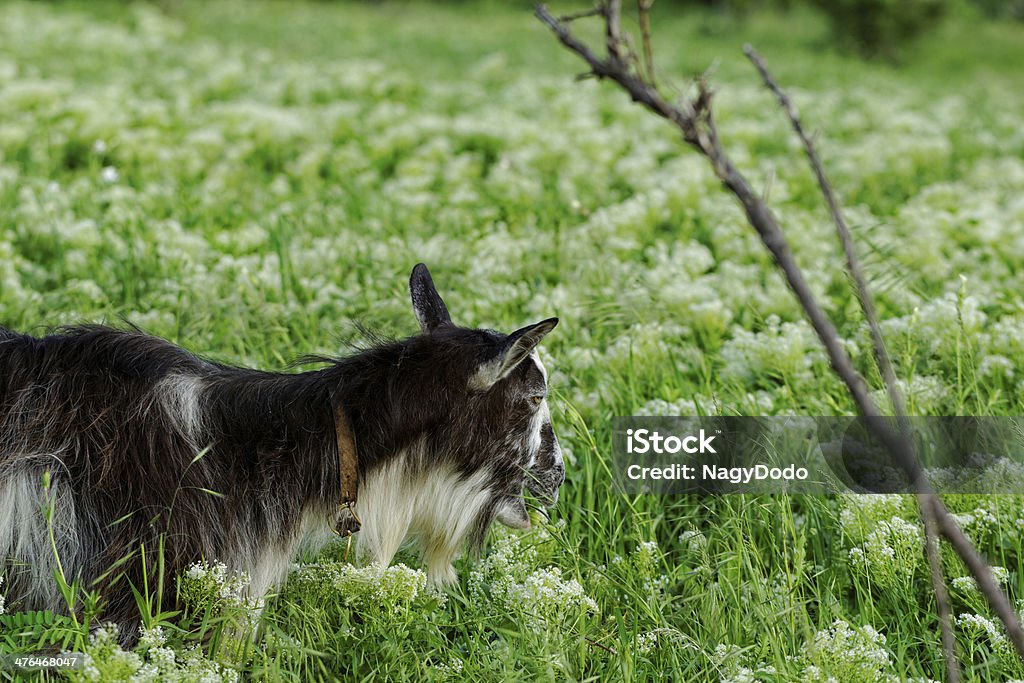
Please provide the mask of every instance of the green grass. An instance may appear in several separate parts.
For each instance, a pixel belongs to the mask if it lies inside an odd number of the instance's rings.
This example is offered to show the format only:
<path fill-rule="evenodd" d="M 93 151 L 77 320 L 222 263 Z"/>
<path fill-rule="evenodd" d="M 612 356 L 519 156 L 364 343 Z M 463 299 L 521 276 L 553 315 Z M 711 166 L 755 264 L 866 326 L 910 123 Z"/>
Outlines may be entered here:
<path fill-rule="evenodd" d="M 841 680 L 942 678 L 941 652 L 926 568 L 915 538 L 913 503 L 901 498 L 774 496 L 665 499 L 614 494 L 609 473 L 612 416 L 635 414 L 847 414 L 853 409 L 786 288 L 732 200 L 668 127 L 641 112 L 610 86 L 571 78 L 582 69 L 519 4 L 176 2 L 163 4 L 17 3 L 0 6 L 0 324 L 31 332 L 72 321 L 126 319 L 211 358 L 279 370 L 298 354 L 339 352 L 358 335 L 354 320 L 382 334 L 409 335 L 417 330 L 404 287 L 413 263 L 427 261 L 457 323 L 508 330 L 556 314 L 563 322 L 544 343 L 557 427 L 570 472 L 552 523 L 520 538 L 501 534 L 496 552 L 459 565 L 461 586 L 445 597 L 423 590 L 418 573 L 398 569 L 378 579 L 347 567 L 342 546 L 300 570 L 268 607 L 261 635 L 250 649 L 233 635 L 247 606 L 195 597 L 187 615 L 144 614 L 163 629 L 137 655 L 189 677 L 222 665 L 256 678 L 375 680 Z M 826 24 L 809 10 L 756 14 L 739 23 L 706 13 L 677 13 L 658 4 L 656 48 L 666 81 L 680 86 L 712 64 L 722 136 L 741 169 L 768 193 L 800 261 L 869 381 L 879 384 L 826 212 L 785 120 L 739 49 L 752 41 L 794 97 L 809 128 L 821 130 L 820 148 L 866 258 L 899 375 L 915 414 L 1020 415 L 1024 325 L 1024 218 L 1023 47 L 1021 26 L 980 22 L 963 11 L 912 50 L 901 67 L 863 63 L 830 48 Z M 1024 507 L 1016 496 L 950 499 L 982 551 L 1004 568 L 1012 598 L 1024 597 L 1020 536 Z M 1024 677 L 998 629 L 985 632 L 986 609 L 968 587 L 954 590 L 960 645 L 970 681 Z M 36 614 L 0 632 L 0 649 L 29 651 L 42 640 L 89 650 L 106 669 L 138 665 L 102 634 L 89 643 L 84 627 Z M 949 577 L 967 573 L 946 551 Z M 207 654 L 185 654 L 197 642 Z"/>

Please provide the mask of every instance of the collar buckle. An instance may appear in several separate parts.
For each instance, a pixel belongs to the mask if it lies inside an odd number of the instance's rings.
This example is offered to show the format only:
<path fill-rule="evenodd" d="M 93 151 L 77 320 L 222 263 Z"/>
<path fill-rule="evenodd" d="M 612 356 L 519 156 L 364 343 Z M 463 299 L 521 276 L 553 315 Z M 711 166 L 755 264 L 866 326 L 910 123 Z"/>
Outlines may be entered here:
<path fill-rule="evenodd" d="M 361 520 L 356 513 L 353 505 L 354 501 L 341 502 L 339 506 L 338 518 L 334 528 L 334 533 L 343 538 L 349 537 L 360 530 L 362 524 Z"/>

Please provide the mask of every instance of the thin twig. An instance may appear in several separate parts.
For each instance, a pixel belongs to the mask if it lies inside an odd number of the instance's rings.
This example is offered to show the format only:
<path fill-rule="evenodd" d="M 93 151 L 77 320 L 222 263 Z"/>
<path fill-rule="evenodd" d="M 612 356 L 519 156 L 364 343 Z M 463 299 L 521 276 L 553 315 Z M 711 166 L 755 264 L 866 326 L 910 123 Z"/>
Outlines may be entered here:
<path fill-rule="evenodd" d="M 765 84 L 776 96 L 802 144 L 837 230 L 847 263 L 847 268 L 854 282 L 856 292 L 870 332 L 878 364 L 891 401 L 894 415 L 905 416 L 906 412 L 898 387 L 895 375 L 882 335 L 872 298 L 869 293 L 866 277 L 858 259 L 851 234 L 836 196 L 826 176 L 812 139 L 806 134 L 798 114 L 790 99 L 774 79 L 760 55 L 748 43 L 742 50 L 758 70 Z"/>
<path fill-rule="evenodd" d="M 615 656 L 619 656 L 616 650 L 597 641 L 591 638 L 587 637 L 584 639 L 591 645 L 599 648 Z"/>
<path fill-rule="evenodd" d="M 657 90 L 630 72 L 621 61 L 614 58 L 620 47 L 609 45 L 609 60 L 601 60 L 583 43 L 574 37 L 567 26 L 557 21 L 543 5 L 537 5 L 535 15 L 553 31 L 561 43 L 585 60 L 595 77 L 612 80 L 625 90 L 633 100 L 672 123 L 681 131 L 684 141 L 710 160 L 718 178 L 738 200 L 746 213 L 749 222 L 773 257 L 827 352 L 832 368 L 846 386 L 868 429 L 885 447 L 914 484 L 916 492 L 931 495 L 931 507 L 939 529 L 970 570 L 989 604 L 999 617 L 1019 655 L 1024 656 L 1024 632 L 1008 599 L 992 576 L 990 569 L 924 478 L 912 441 L 904 428 L 894 430 L 872 400 L 866 383 L 855 368 L 830 320 L 818 303 L 795 260 L 785 236 L 768 207 L 754 191 L 724 152 L 710 112 L 709 89 L 701 88 L 702 111 L 692 103 L 675 106 L 663 99 Z M 618 3 L 609 2 L 605 7 L 606 37 L 618 35 Z"/>
<path fill-rule="evenodd" d="M 650 12 L 655 0 L 637 0 L 639 26 L 641 31 L 643 50 L 643 54 L 647 80 L 652 87 L 657 87 L 655 76 L 651 35 Z"/>
<path fill-rule="evenodd" d="M 917 493 L 916 498 L 925 531 L 926 554 L 939 618 L 941 639 L 946 667 L 948 683 L 960 683 L 962 676 L 957 656 L 957 652 L 952 622 L 952 610 L 948 591 L 942 571 L 938 537 L 939 531 L 935 511 L 935 503 L 938 498 L 933 494 Z"/>
<path fill-rule="evenodd" d="M 570 23 L 579 19 L 602 15 L 603 15 L 604 11 L 603 7 L 598 6 L 591 9 L 560 16 L 557 20 L 563 23 Z"/>
<path fill-rule="evenodd" d="M 621 0 L 607 0 L 604 8 L 604 12 L 606 28 L 606 45 L 610 60 L 613 64 L 620 65 L 624 63 L 624 58 L 621 50 L 623 43 L 620 24 L 621 8 Z"/>
<path fill-rule="evenodd" d="M 876 359 L 894 411 L 898 419 L 903 438 L 909 438 L 909 427 L 904 406 L 865 276 L 839 202 L 828 180 L 812 139 L 807 135 L 795 107 L 769 71 L 762 57 L 749 44 L 744 46 L 744 52 L 760 74 L 766 86 L 774 93 L 802 144 L 834 223 L 846 258 L 847 269 L 853 280 L 860 305 L 869 328 Z M 951 607 L 947 588 L 943 575 L 938 545 L 938 533 L 934 507 L 935 494 L 917 493 L 915 497 L 924 528 L 926 553 L 938 614 L 948 683 L 959 683 L 962 677 L 957 657 L 951 619 Z"/>

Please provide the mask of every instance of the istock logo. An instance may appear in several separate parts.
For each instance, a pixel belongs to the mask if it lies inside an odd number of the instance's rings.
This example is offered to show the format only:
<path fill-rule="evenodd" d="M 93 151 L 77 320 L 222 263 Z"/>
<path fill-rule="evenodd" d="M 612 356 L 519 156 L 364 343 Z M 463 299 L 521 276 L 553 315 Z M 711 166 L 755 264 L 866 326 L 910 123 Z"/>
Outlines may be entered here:
<path fill-rule="evenodd" d="M 627 437 L 627 453 L 632 454 L 676 454 L 682 452 L 690 454 L 702 453 L 718 453 L 712 445 L 715 435 L 706 435 L 705 429 L 700 429 L 698 434 L 681 437 L 674 435 L 661 436 L 660 432 L 646 429 L 635 429 L 629 428 L 626 433 Z"/>

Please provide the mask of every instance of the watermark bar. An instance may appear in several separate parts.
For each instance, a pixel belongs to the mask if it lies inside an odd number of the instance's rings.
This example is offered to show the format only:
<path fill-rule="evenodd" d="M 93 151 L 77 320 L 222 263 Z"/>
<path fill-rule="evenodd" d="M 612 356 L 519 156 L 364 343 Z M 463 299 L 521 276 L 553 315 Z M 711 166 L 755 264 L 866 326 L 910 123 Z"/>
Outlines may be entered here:
<path fill-rule="evenodd" d="M 916 490 L 859 417 L 806 417 L 802 416 L 740 417 L 635 416 L 614 418 L 612 469 L 616 488 L 626 494 L 755 494 L 912 493 Z M 961 417 L 909 417 L 910 431 L 928 482 L 939 493 L 1024 494 L 1024 417 Z"/>
<path fill-rule="evenodd" d="M 85 663 L 85 655 L 81 653 L 36 653 L 34 654 L 0 654 L 0 670 L 23 672 L 62 671 L 81 669 Z"/>

